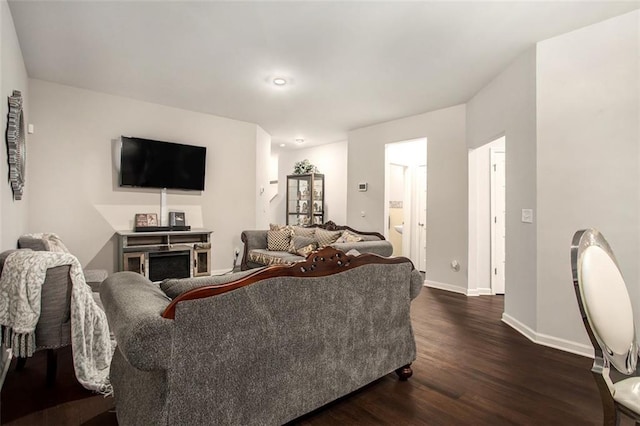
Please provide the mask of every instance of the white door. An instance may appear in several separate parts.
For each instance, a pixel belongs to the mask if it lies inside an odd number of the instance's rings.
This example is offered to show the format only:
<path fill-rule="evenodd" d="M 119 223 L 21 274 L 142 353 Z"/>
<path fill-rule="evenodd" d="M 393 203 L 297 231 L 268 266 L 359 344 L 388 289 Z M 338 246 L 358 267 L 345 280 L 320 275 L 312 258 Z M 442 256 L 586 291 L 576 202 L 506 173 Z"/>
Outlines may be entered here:
<path fill-rule="evenodd" d="M 426 165 L 418 166 L 417 177 L 418 212 L 418 227 L 419 255 L 417 269 L 420 271 L 426 271 L 426 230 L 427 208 L 427 180 Z"/>
<path fill-rule="evenodd" d="M 505 172 L 506 166 L 504 150 L 491 148 L 491 153 L 491 287 L 494 294 L 505 294 L 505 254 L 506 228 L 505 224 L 506 220 L 506 176 Z"/>

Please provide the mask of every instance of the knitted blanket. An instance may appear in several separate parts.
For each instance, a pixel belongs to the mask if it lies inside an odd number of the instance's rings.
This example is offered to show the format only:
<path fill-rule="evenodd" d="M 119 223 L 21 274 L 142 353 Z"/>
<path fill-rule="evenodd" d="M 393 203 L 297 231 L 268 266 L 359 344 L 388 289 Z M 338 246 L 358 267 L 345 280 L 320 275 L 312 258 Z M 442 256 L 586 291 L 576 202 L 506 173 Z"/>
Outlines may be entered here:
<path fill-rule="evenodd" d="M 69 253 L 69 251 L 58 235 L 54 233 L 34 233 L 30 234 L 27 234 L 24 236 L 42 240 L 47 251 L 60 252 Z"/>
<path fill-rule="evenodd" d="M 105 312 L 96 304 L 93 298 L 91 288 L 86 284 L 79 260 L 69 253 L 36 251 L 25 250 L 12 253 L 6 259 L 0 280 L 0 320 L 2 339 L 5 345 L 12 348 L 15 355 L 21 357 L 31 356 L 36 349 L 35 330 L 40 314 L 41 305 L 40 294 L 48 268 L 70 264 L 70 276 L 72 284 L 71 305 L 71 334 L 74 368 L 77 379 L 85 388 L 109 395 L 113 391 L 108 379 L 110 363 L 116 345 L 111 341 Z"/>

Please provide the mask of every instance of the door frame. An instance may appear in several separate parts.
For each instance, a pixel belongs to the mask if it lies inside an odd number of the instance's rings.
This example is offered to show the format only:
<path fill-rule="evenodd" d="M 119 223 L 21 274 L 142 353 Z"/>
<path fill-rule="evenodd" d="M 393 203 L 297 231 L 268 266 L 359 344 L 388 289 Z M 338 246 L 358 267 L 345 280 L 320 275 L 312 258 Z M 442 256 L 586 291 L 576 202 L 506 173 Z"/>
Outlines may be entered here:
<path fill-rule="evenodd" d="M 489 177 L 488 173 L 489 165 L 489 150 L 492 145 L 497 146 L 502 142 L 506 153 L 506 133 L 501 133 L 482 144 L 468 150 L 468 269 L 467 296 L 492 295 L 493 293 L 490 284 L 490 258 L 490 234 L 488 242 L 484 236 L 490 233 L 489 211 L 484 211 L 489 195 Z M 479 175 L 483 170 L 487 170 L 487 176 Z"/>
<path fill-rule="evenodd" d="M 491 193 L 490 210 L 491 208 L 490 216 L 491 220 L 490 224 L 491 244 L 491 267 L 490 271 L 491 277 L 490 281 L 492 294 L 504 294 L 505 290 L 505 279 L 506 253 L 501 253 L 505 260 L 505 266 L 499 266 L 500 260 L 496 257 L 500 255 L 496 252 L 499 245 L 497 241 L 498 236 L 497 221 L 497 217 L 500 213 L 500 207 L 505 213 L 502 222 L 505 227 L 505 238 L 506 236 L 506 153 L 504 148 L 491 147 L 490 150 L 490 166 L 493 170 L 491 172 L 490 187 Z M 502 207 L 497 205 L 499 198 L 497 192 L 499 190 L 495 167 L 497 158 L 501 155 L 504 157 L 505 168 L 503 178 L 505 182 L 505 193 L 501 199 L 505 201 Z M 502 283 L 497 280 L 501 274 L 503 278 Z M 495 291 L 498 288 L 503 291 L 499 292 Z M 503 250 L 506 252 L 506 245 Z M 497 272 L 500 267 L 500 274 Z"/>

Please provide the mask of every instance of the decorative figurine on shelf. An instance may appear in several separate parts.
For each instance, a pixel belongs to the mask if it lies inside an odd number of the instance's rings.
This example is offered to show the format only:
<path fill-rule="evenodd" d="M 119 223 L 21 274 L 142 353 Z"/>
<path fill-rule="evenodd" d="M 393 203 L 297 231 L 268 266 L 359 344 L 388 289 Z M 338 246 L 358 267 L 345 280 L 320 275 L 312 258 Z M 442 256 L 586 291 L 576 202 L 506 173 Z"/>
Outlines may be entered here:
<path fill-rule="evenodd" d="M 294 174 L 318 173 L 318 170 L 316 166 L 310 163 L 309 159 L 305 159 L 303 160 L 295 163 L 294 166 Z"/>
<path fill-rule="evenodd" d="M 302 207 L 302 212 L 305 213 L 307 212 L 307 203 L 305 202 L 303 202 Z"/>

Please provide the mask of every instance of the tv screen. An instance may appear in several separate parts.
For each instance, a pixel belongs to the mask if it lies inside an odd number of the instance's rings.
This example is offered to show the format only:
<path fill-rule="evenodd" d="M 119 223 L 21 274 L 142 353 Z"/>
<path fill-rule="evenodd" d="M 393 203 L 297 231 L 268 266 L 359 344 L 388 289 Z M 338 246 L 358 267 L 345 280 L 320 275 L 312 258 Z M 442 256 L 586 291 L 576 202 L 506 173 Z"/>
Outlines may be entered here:
<path fill-rule="evenodd" d="M 120 179 L 120 186 L 176 189 L 191 190 L 204 190 L 206 157 L 206 147 L 188 145 L 131 137 L 122 136 Z"/>

